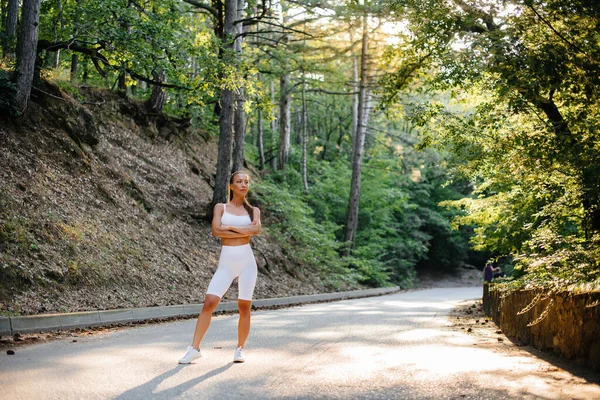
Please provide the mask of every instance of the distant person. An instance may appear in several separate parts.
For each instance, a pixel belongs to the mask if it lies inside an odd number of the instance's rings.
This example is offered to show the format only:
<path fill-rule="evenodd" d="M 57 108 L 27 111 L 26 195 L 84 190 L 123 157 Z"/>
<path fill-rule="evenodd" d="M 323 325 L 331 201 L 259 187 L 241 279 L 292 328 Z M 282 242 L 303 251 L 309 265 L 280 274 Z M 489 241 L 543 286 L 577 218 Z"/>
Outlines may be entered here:
<path fill-rule="evenodd" d="M 494 269 L 493 278 L 505 277 L 506 276 L 501 267 L 498 267 Z"/>
<path fill-rule="evenodd" d="M 484 282 L 491 282 L 494 276 L 494 268 L 491 262 L 487 262 L 483 270 L 483 278 Z"/>
<path fill-rule="evenodd" d="M 212 231 L 213 235 L 221 238 L 222 246 L 218 267 L 208 287 L 202 311 L 198 318 L 191 346 L 189 346 L 185 355 L 179 360 L 179 364 L 188 364 L 201 357 L 200 346 L 202 340 L 210 325 L 212 314 L 234 279 L 237 277 L 239 290 L 238 299 L 239 318 L 238 329 L 238 341 L 233 361 L 237 363 L 245 361 L 243 349 L 250 330 L 250 317 L 251 303 L 257 277 L 257 266 L 254 255 L 249 243 L 251 236 L 258 234 L 261 230 L 260 213 L 259 209 L 250 205 L 246 198 L 248 192 L 250 180 L 249 175 L 242 171 L 236 171 L 230 176 L 228 202 L 224 204 L 215 204 L 212 222 Z"/>

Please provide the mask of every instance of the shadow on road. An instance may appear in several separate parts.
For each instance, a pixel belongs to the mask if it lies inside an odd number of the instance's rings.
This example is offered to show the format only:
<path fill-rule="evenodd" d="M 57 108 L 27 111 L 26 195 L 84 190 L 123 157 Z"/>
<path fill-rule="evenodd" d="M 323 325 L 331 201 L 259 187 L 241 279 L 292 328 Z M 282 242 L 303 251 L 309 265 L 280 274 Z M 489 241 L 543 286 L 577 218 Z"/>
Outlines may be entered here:
<path fill-rule="evenodd" d="M 154 392 L 162 382 L 178 373 L 182 369 L 191 366 L 189 365 L 179 365 L 173 369 L 169 370 L 147 382 L 139 386 L 133 388 L 123 393 L 115 399 L 119 400 L 132 399 L 146 399 L 150 397 L 157 398 L 165 398 L 169 399 L 174 398 L 201 383 L 226 371 L 233 366 L 233 362 L 208 372 L 203 375 L 185 382 L 181 384 L 159 392 Z"/>

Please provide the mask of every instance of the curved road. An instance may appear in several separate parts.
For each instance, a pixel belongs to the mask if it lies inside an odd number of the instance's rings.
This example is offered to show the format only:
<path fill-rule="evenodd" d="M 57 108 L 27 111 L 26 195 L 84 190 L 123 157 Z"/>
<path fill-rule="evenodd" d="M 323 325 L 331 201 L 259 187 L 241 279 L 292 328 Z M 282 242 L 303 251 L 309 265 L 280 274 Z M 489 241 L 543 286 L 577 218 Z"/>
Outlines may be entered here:
<path fill-rule="evenodd" d="M 480 298 L 481 287 L 422 290 L 370 298 L 309 305 L 287 309 L 255 312 L 244 364 L 232 364 L 237 322 L 237 315 L 215 317 L 204 342 L 202 359 L 186 366 L 176 364 L 190 340 L 195 320 L 189 320 L 131 328 L 79 338 L 77 342 L 67 339 L 19 348 L 14 356 L 0 355 L 0 399 L 217 399 L 312 399 L 316 398 L 355 399 L 434 398 L 438 399 L 571 398 L 600 398 L 600 387 L 573 376 L 507 342 L 505 346 L 478 346 L 478 339 L 464 332 L 453 330 L 446 313 L 461 300 Z"/>

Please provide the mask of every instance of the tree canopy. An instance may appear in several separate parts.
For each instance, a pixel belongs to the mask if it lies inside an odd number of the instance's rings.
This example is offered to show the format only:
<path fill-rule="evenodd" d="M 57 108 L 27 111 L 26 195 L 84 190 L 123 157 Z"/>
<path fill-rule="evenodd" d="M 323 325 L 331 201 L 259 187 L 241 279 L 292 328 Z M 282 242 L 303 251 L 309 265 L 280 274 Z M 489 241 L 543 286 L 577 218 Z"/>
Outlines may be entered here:
<path fill-rule="evenodd" d="M 600 52 L 599 39 L 600 7 L 593 1 L 570 2 L 562 1 L 466 2 L 457 0 L 443 3 L 422 1 L 393 2 L 394 8 L 409 15 L 409 32 L 392 52 L 401 65 L 398 71 L 386 77 L 387 101 L 392 102 L 412 86 L 449 92 L 452 102 L 413 102 L 410 112 L 412 120 L 426 128 L 423 145 L 438 145 L 450 151 L 455 157 L 455 170 L 473 181 L 475 197 L 447 203 L 467 211 L 455 220 L 456 224 L 473 224 L 477 226 L 472 243 L 479 249 L 486 249 L 499 256 L 511 257 L 520 278 L 516 283 L 554 289 L 577 285 L 587 287 L 598 283 L 599 196 L 598 87 Z"/>
<path fill-rule="evenodd" d="M 410 286 L 418 269 L 449 271 L 471 263 L 480 268 L 487 256 L 505 265 L 515 287 L 530 285 L 552 290 L 572 287 L 589 288 L 599 283 L 600 219 L 599 87 L 600 75 L 600 8 L 594 0 L 445 1 L 419 0 L 353 1 L 217 1 L 47 0 L 41 2 L 36 78 L 50 79 L 77 97 L 77 85 L 84 83 L 118 91 L 123 96 L 146 102 L 148 111 L 189 119 L 198 133 L 220 136 L 214 203 L 222 200 L 225 175 L 241 161 L 264 170 L 255 198 L 275 216 L 269 228 L 301 265 L 313 265 L 335 286 L 349 281 L 381 286 L 392 282 Z M 3 67 L 0 84 L 6 100 L 19 93 L 9 73 L 14 67 L 13 1 L 1 1 Z M 2 108 L 10 110 L 10 101 L 0 100 Z"/>

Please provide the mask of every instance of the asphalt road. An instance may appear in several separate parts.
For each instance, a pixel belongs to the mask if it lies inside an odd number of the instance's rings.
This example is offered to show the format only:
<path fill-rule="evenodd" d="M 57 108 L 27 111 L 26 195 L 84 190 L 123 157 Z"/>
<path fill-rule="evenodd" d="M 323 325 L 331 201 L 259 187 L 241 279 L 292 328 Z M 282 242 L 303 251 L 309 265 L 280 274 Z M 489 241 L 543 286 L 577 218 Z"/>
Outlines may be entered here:
<path fill-rule="evenodd" d="M 253 313 L 253 326 L 247 346 L 245 364 L 232 364 L 232 357 L 236 339 L 237 315 L 215 317 L 203 344 L 203 357 L 190 365 L 177 365 L 191 338 L 195 320 L 189 320 L 131 328 L 83 337 L 60 340 L 19 348 L 15 355 L 0 354 L 0 399 L 7 399 L 261 399 L 311 399 L 316 398 L 355 399 L 433 398 L 437 399 L 572 398 L 600 398 L 600 386 L 583 381 L 508 343 L 503 348 L 478 346 L 478 339 L 465 332 L 452 329 L 447 313 L 461 300 L 480 298 L 481 288 L 452 288 L 427 290 Z"/>

